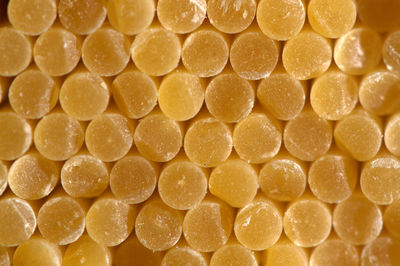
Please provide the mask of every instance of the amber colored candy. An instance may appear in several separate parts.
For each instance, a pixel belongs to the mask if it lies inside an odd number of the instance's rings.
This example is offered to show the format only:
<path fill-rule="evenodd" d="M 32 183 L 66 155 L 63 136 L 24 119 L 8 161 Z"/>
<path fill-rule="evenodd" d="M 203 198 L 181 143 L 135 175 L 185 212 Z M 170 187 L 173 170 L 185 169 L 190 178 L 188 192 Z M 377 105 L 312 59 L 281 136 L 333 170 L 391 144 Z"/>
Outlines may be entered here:
<path fill-rule="evenodd" d="M 376 238 L 380 234 L 383 224 L 382 215 L 380 210 L 375 204 L 371 202 L 360 193 L 354 194 L 348 199 L 338 204 L 335 208 L 333 214 L 333 227 L 340 238 L 345 241 L 355 245 L 361 245 L 369 243 Z"/>
<path fill-rule="evenodd" d="M 315 248 L 311 254 L 310 259 L 310 266 L 334 266 L 338 265 L 349 266 L 358 266 L 360 260 L 358 252 L 356 248 L 351 244 L 342 240 L 336 238 L 332 238 L 324 242 Z"/>
<path fill-rule="evenodd" d="M 263 33 L 272 39 L 284 41 L 290 39 L 299 33 L 304 24 L 306 16 L 306 10 L 304 2 L 301 0 L 260 0 L 257 9 L 257 22 Z"/>
<path fill-rule="evenodd" d="M 181 265 L 202 266 L 207 266 L 208 262 L 207 257 L 203 254 L 191 248 L 187 245 L 180 245 L 179 243 L 174 247 L 167 251 L 164 256 L 161 263 L 161 266 L 172 266 Z"/>
<path fill-rule="evenodd" d="M 302 80 L 306 80 L 317 77 L 324 73 L 330 66 L 332 59 L 332 46 L 330 41 L 322 36 L 311 30 L 304 30 L 288 41 L 287 41 L 283 49 L 282 58 L 283 65 L 287 72 L 297 79 Z"/>
<path fill-rule="evenodd" d="M 229 42 L 227 36 L 217 31 L 210 28 L 201 28 L 198 30 L 193 32 L 186 38 L 182 48 L 182 63 L 188 71 L 200 77 L 209 77 L 217 75 L 223 70 L 227 63 L 229 56 Z"/>
<path fill-rule="evenodd" d="M 70 116 L 78 120 L 91 120 L 104 112 L 109 102 L 110 94 L 108 86 L 103 78 L 96 74 L 87 71 L 83 71 L 70 74 L 63 83 L 61 87 L 59 99 L 60 100 L 60 104 L 64 111 Z"/>
<path fill-rule="evenodd" d="M 387 120 L 387 123 L 385 128 L 384 137 L 384 141 L 387 148 L 391 153 L 397 156 L 400 156 L 400 143 L 397 141 L 400 137 L 400 113 L 396 113 Z"/>
<path fill-rule="evenodd" d="M 53 160 L 60 161 L 68 159 L 79 151 L 84 141 L 84 134 L 82 125 L 76 120 L 61 112 L 57 112 L 49 114 L 42 118 L 36 126 L 34 133 L 34 142 L 37 149 L 42 155 L 48 159 Z"/>
<path fill-rule="evenodd" d="M 7 78 L 1 77 L 1 73 L 0 76 L 0 103 L 1 103 L 6 99 L 9 89 L 9 83 Z"/>
<path fill-rule="evenodd" d="M 252 201 L 257 193 L 258 185 L 258 178 L 257 173 L 253 167 L 253 166 L 239 159 L 231 159 L 220 164 L 214 168 L 210 175 L 209 182 L 209 189 L 212 194 L 220 198 L 233 207 L 239 208 L 243 207 Z"/>
<path fill-rule="evenodd" d="M 10 0 L 8 4 L 7 10 L 8 18 L 11 24 L 18 30 L 23 33 L 27 35 L 39 35 L 47 31 L 54 22 L 57 16 L 57 5 L 56 0 L 42 0 L 37 2 L 29 0 Z"/>
<path fill-rule="evenodd" d="M 281 237 L 281 239 L 274 245 L 265 251 L 263 255 L 263 266 L 309 266 L 308 254 L 304 248 L 297 246 L 285 237 Z"/>
<path fill-rule="evenodd" d="M 114 246 L 118 245 L 128 238 L 134 227 L 136 215 L 136 206 L 127 204 L 120 200 L 111 197 L 107 195 L 98 198 L 91 206 L 86 215 L 86 229 L 90 237 L 98 243 L 107 246 Z"/>
<path fill-rule="evenodd" d="M 155 2 L 152 0 L 108 0 L 107 7 L 108 19 L 113 27 L 124 34 L 132 35 L 137 34 L 141 32 L 151 24 L 153 20 L 155 12 Z"/>
<path fill-rule="evenodd" d="M 269 248 L 275 244 L 279 239 L 281 235 L 283 227 L 282 219 L 282 215 L 277 205 L 263 197 L 259 197 L 242 208 L 239 211 L 236 216 L 234 226 L 234 230 L 237 240 L 244 246 L 252 250 L 264 250 Z"/>
<path fill-rule="evenodd" d="M 208 110 L 213 116 L 222 121 L 229 123 L 237 122 L 247 116 L 251 111 L 254 105 L 255 96 L 255 92 L 252 84 L 248 81 L 239 77 L 238 75 L 231 73 L 225 73 L 217 76 L 207 85 L 205 96 L 205 102 Z"/>
<path fill-rule="evenodd" d="M 382 41 L 380 35 L 376 32 L 366 27 L 358 27 L 353 29 L 338 39 L 335 44 L 334 51 L 334 60 L 339 69 L 348 74 L 355 75 L 365 74 L 374 69 L 374 68 L 379 62 L 381 58 Z"/>
<path fill-rule="evenodd" d="M 103 76 L 112 76 L 120 73 L 127 65 L 129 61 L 129 53 L 130 41 L 125 35 L 113 29 L 105 27 L 107 28 L 102 28 L 92 33 L 88 36 L 85 39 L 82 46 L 82 60 L 85 66 L 93 73 Z"/>
<path fill-rule="evenodd" d="M 100 159 L 107 162 L 119 160 L 128 153 L 133 143 L 134 125 L 132 121 L 117 113 L 104 113 L 91 121 L 86 130 L 85 142 L 88 149 L 91 154 Z"/>
<path fill-rule="evenodd" d="M 358 84 L 355 78 L 339 71 L 332 70 L 332 71 L 327 72 L 315 79 L 310 91 L 310 100 L 313 110 L 321 117 L 330 120 L 340 120 L 352 112 L 356 105 L 358 100 Z"/>
<path fill-rule="evenodd" d="M 66 249 L 63 257 L 62 264 L 64 266 L 74 266 L 78 265 L 85 266 L 112 266 L 112 256 L 109 248 L 97 243 L 89 236 L 90 235 L 85 234 L 76 241 L 70 244 Z"/>
<path fill-rule="evenodd" d="M 36 216 L 35 212 L 32 208 L 31 204 L 24 200 L 14 196 L 6 197 L 0 200 L 0 246 L 10 247 L 17 246 L 30 238 L 34 232 L 36 227 Z"/>
<path fill-rule="evenodd" d="M 180 211 L 172 209 L 166 205 L 159 199 L 155 199 L 145 203 L 139 213 L 136 219 L 135 230 L 136 235 L 143 246 L 154 251 L 163 251 L 172 248 L 180 239 L 182 232 L 183 215 Z"/>
<path fill-rule="evenodd" d="M 57 195 L 47 200 L 40 208 L 38 213 L 37 220 L 38 227 L 42 236 L 46 239 L 58 245 L 64 245 L 72 243 L 78 240 L 84 231 L 85 229 L 85 204 L 67 195 Z"/>
<path fill-rule="evenodd" d="M 206 16 L 206 12 L 207 6 L 206 0 L 191 0 L 187 1 L 175 0 L 159 0 L 157 4 L 157 16 L 160 22 L 164 28 L 173 32 L 183 34 L 192 32 L 202 24 Z"/>
<path fill-rule="evenodd" d="M 400 201 L 396 200 L 386 208 L 383 214 L 383 217 L 384 225 L 387 230 L 392 235 L 397 238 L 400 238 Z"/>
<path fill-rule="evenodd" d="M 374 266 L 379 265 L 386 266 L 394 266 L 400 264 L 400 242 L 399 240 L 386 235 L 382 235 L 373 241 L 369 243 L 362 249 L 361 256 L 361 266 Z"/>
<path fill-rule="evenodd" d="M 204 101 L 204 85 L 201 79 L 195 75 L 184 71 L 178 71 L 173 73 L 172 73 L 165 77 L 163 79 L 158 90 L 158 103 L 163 113 L 170 118 L 179 121 L 184 121 L 193 118 L 200 110 Z"/>
<path fill-rule="evenodd" d="M 303 198 L 289 204 L 289 206 L 284 214 L 283 222 L 283 226 L 286 236 L 295 244 L 302 247 L 314 247 L 326 240 L 330 233 L 332 224 L 332 218 L 330 210 L 327 205 L 316 199 L 312 198 Z"/>
<path fill-rule="evenodd" d="M 7 183 L 8 183 L 7 179 L 8 175 L 8 168 L 6 164 L 2 161 L 0 161 L 0 196 L 2 195 L 7 187 Z"/>
<path fill-rule="evenodd" d="M 32 266 L 62 266 L 62 253 L 59 247 L 55 244 L 47 240 L 40 237 L 35 237 L 26 241 L 17 247 L 14 253 L 13 258 L 13 266 L 23 266 L 27 265 Z"/>
<path fill-rule="evenodd" d="M 186 240 L 191 247 L 196 250 L 202 252 L 210 252 L 215 251 L 226 243 L 231 235 L 234 221 L 234 215 L 233 208 L 221 201 L 210 197 L 208 197 L 198 205 L 187 212 L 184 219 L 183 226 L 183 232 Z"/>
<path fill-rule="evenodd" d="M 128 155 L 115 163 L 110 173 L 110 187 L 112 192 L 116 198 L 131 204 L 137 204 L 148 199 L 153 193 L 157 183 L 158 172 L 156 167 L 153 163 L 142 157 L 137 155 Z"/>
<path fill-rule="evenodd" d="M 255 0 L 240 0 L 242 1 L 231 0 L 227 1 L 223 0 L 208 0 L 207 7 L 207 15 L 212 25 L 220 31 L 227 33 L 238 33 L 246 29 L 251 24 L 254 19 L 256 12 L 256 7 L 257 5 Z"/>
<path fill-rule="evenodd" d="M 332 124 L 328 121 L 320 117 L 314 112 L 311 110 L 305 110 L 286 124 L 283 135 L 284 144 L 289 153 L 299 159 L 307 161 L 312 161 L 326 153 L 330 148 L 332 141 Z"/>
<path fill-rule="evenodd" d="M 29 39 L 20 32 L 13 28 L 9 27 L 0 27 L 0 76 L 14 76 L 18 74 L 28 67 L 31 61 L 32 57 L 32 45 Z"/>
<path fill-rule="evenodd" d="M 0 264 L 4 266 L 11 266 L 12 257 L 11 256 L 11 251 L 8 249 L 4 247 L 0 247 Z"/>
<path fill-rule="evenodd" d="M 180 124 L 161 113 L 154 113 L 147 116 L 139 122 L 134 134 L 134 139 L 136 147 L 143 156 L 150 160 L 158 162 L 165 162 L 174 158 L 181 148 L 183 139 L 183 131 Z"/>
<path fill-rule="evenodd" d="M 355 159 L 359 161 L 366 161 L 372 159 L 380 149 L 382 141 L 382 132 L 380 120 L 364 110 L 357 109 L 336 124 L 334 131 L 334 137 L 336 145 L 343 150 L 347 152 Z"/>
<path fill-rule="evenodd" d="M 154 27 L 145 30 L 136 36 L 131 48 L 131 54 L 133 61 L 140 71 L 151 76 L 161 76 L 169 73 L 177 67 L 180 60 L 181 52 L 181 42 L 177 34 L 174 33 L 160 27 Z"/>
<path fill-rule="evenodd" d="M 361 22 L 367 26 L 375 30 L 380 32 L 384 32 L 391 31 L 397 29 L 400 25 L 400 17 L 397 15 L 400 11 L 400 2 L 396 0 L 382 0 L 378 1 L 374 0 L 356 0 L 358 16 Z"/>
<path fill-rule="evenodd" d="M 199 204 L 205 196 L 207 192 L 207 185 L 208 173 L 203 169 L 186 159 L 176 158 L 165 165 L 160 175 L 158 182 L 158 191 L 163 202 L 174 209 L 183 210 L 188 210 Z"/>
<path fill-rule="evenodd" d="M 384 42 L 383 46 L 382 53 L 383 60 L 387 68 L 388 69 L 398 74 L 400 73 L 400 31 L 395 31 L 388 35 Z"/>
<path fill-rule="evenodd" d="M 13 112 L 9 111 L 2 111 L 0 114 L 0 125 L 1 123 L 0 132 L 0 160 L 14 160 L 21 156 L 28 150 L 31 145 L 32 141 L 32 129 L 29 123 L 25 119 Z"/>
<path fill-rule="evenodd" d="M 54 162 L 44 157 L 38 153 L 31 153 L 18 158 L 11 166 L 8 175 L 8 183 L 10 188 L 18 197 L 29 200 L 35 200 L 43 198 L 47 196 L 51 193 L 58 182 L 60 173 L 59 168 Z"/>
<path fill-rule="evenodd" d="M 262 80 L 259 84 L 257 90 L 257 98 L 261 105 L 276 118 L 282 120 L 290 120 L 297 116 L 300 113 L 304 106 L 306 97 L 306 89 L 304 84 L 287 73 L 282 71 L 278 71 L 273 73 L 268 77 Z"/>
<path fill-rule="evenodd" d="M 157 103 L 157 86 L 153 79 L 147 75 L 139 71 L 128 71 L 120 74 L 112 81 L 112 93 L 114 101 L 120 110 L 129 118 L 136 119 L 144 117 L 151 112 Z"/>
<path fill-rule="evenodd" d="M 103 193 L 108 186 L 109 182 L 109 172 L 106 164 L 96 157 L 84 154 L 80 154 L 70 158 L 70 159 L 65 162 L 61 170 L 61 183 L 64 190 L 71 196 L 77 198 L 87 198 L 96 197 Z"/>
<path fill-rule="evenodd" d="M 277 155 L 280 149 L 282 141 L 282 134 L 280 126 L 275 120 L 260 112 L 256 113 L 254 112 L 236 124 L 233 133 L 233 145 L 240 158 L 250 163 L 263 163 L 271 159 Z"/>
<path fill-rule="evenodd" d="M 38 70 L 32 69 L 23 72 L 16 77 L 10 85 L 8 98 L 11 106 L 16 113 L 28 119 L 38 119 L 42 117 L 52 110 L 57 103 L 59 92 L 59 85 L 57 81 L 48 75 Z"/>
<path fill-rule="evenodd" d="M 60 0 L 58 3 L 58 14 L 61 24 L 67 29 L 74 33 L 84 35 L 89 34 L 97 30 L 103 23 L 106 17 L 107 10 L 106 9 L 105 2 L 101 0 Z"/>
<path fill-rule="evenodd" d="M 239 244 L 234 244 L 229 243 L 220 248 L 214 252 L 211 258 L 209 266 L 225 266 L 223 265 L 238 266 L 244 265 L 253 266 L 257 266 L 258 262 L 257 258 L 254 252 L 247 248 Z"/>

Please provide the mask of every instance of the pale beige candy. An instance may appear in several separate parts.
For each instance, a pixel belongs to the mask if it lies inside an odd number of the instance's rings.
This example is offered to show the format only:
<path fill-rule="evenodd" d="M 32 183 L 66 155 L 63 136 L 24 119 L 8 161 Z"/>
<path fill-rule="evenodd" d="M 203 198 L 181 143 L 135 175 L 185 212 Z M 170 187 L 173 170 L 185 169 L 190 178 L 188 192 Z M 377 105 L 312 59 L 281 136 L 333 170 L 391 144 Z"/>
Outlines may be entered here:
<path fill-rule="evenodd" d="M 151 266 L 160 266 L 161 262 L 163 258 L 163 252 L 155 252 L 146 248 L 142 245 L 133 233 L 129 238 L 118 246 L 113 257 L 113 261 L 115 265 L 122 266 L 144 266 L 142 265 Z"/>
<path fill-rule="evenodd" d="M 43 0 L 39 1 L 23 0 L 10 0 L 8 4 L 7 10 L 8 18 L 11 24 L 19 31 L 27 35 L 39 35 L 47 31 L 51 26 L 54 22 L 57 16 L 57 5 L 56 0 Z"/>
<path fill-rule="evenodd" d="M 323 74 L 315 80 L 311 88 L 310 97 L 311 106 L 316 113 L 321 117 L 330 120 L 340 120 L 353 111 L 358 101 L 358 84 L 355 78 L 351 76 L 335 70 L 333 70 Z"/>
<path fill-rule="evenodd" d="M 400 156 L 400 144 L 398 140 L 400 139 L 400 113 L 396 113 L 387 120 L 387 123 L 385 128 L 384 137 L 384 141 L 387 148 L 391 153 L 397 156 Z"/>
<path fill-rule="evenodd" d="M 400 11 L 400 2 L 396 0 L 383 0 L 379 1 L 373 0 L 357 0 L 357 8 L 358 16 L 361 22 L 367 26 L 377 31 L 382 32 L 392 31 L 398 29 L 400 25 L 400 18 L 398 15 Z"/>
<path fill-rule="evenodd" d="M 61 76 L 70 73 L 77 65 L 80 59 L 81 53 L 81 41 L 73 33 L 61 28 L 52 28 L 39 36 L 35 43 L 33 51 L 35 63 L 43 73 L 53 76 Z"/>
<path fill-rule="evenodd" d="M 399 240 L 386 235 L 382 235 L 375 240 L 367 244 L 363 249 L 361 255 L 361 266 L 394 266 L 400 264 L 400 244 Z"/>
<path fill-rule="evenodd" d="M 291 156 L 279 155 L 266 163 L 260 170 L 258 182 L 263 193 L 271 199 L 279 201 L 291 201 L 297 199 L 304 193 L 307 183 L 307 179 L 306 170 L 302 162 L 301 162 Z"/>
<path fill-rule="evenodd" d="M 119 160 L 128 153 L 133 143 L 134 125 L 132 121 L 117 113 L 104 113 L 91 121 L 86 130 L 85 142 L 88 149 L 91 154 L 100 159 L 107 162 Z"/>
<path fill-rule="evenodd" d="M 247 116 L 251 111 L 254 105 L 255 97 L 255 92 L 252 84 L 248 81 L 239 77 L 238 75 L 231 73 L 225 73 L 217 76 L 207 85 L 205 96 L 205 101 L 207 108 L 212 115 L 223 122 L 232 123 L 237 122 Z"/>
<path fill-rule="evenodd" d="M 8 183 L 7 179 L 8 175 L 8 169 L 5 163 L 4 162 L 0 160 L 0 196 L 2 195 L 7 187 L 7 183 Z"/>
<path fill-rule="evenodd" d="M 10 76 L 14 76 L 18 74 L 28 67 L 31 61 L 32 57 L 32 48 L 31 41 L 25 36 L 20 32 L 13 28 L 9 27 L 0 27 L 0 75 L 8 77 Z"/>
<path fill-rule="evenodd" d="M 257 89 L 257 98 L 261 105 L 276 118 L 282 120 L 291 120 L 299 114 L 303 108 L 305 103 L 306 95 L 305 87 L 303 83 L 285 72 L 278 72 L 270 74 L 270 76 L 260 82 Z"/>
<path fill-rule="evenodd" d="M 282 141 L 282 134 L 281 129 L 278 123 L 263 113 L 251 113 L 251 114 L 236 124 L 233 133 L 233 145 L 240 158 L 250 163 L 258 164 L 259 163 L 264 163 L 277 155 L 280 149 Z"/>
<path fill-rule="evenodd" d="M 136 119 L 144 117 L 151 112 L 157 103 L 157 87 L 155 82 L 147 75 L 139 71 L 129 71 L 120 74 L 113 80 L 112 87 L 112 93 L 114 101 L 120 110 L 129 118 Z"/>
<path fill-rule="evenodd" d="M 308 184 L 313 194 L 319 199 L 328 203 L 338 203 L 349 198 L 352 194 L 358 180 L 358 165 L 356 161 L 349 157 L 340 153 L 334 153 L 321 156 L 311 164 L 308 174 Z"/>
<path fill-rule="evenodd" d="M 175 159 L 168 163 L 161 172 L 158 182 L 158 191 L 163 202 L 174 209 L 183 210 L 187 210 L 191 209 L 200 203 L 207 193 L 207 183 L 208 175 L 205 170 L 204 170 L 195 164 L 185 159 Z"/>
<path fill-rule="evenodd" d="M 328 121 L 319 117 L 316 113 L 311 110 L 305 110 L 286 124 L 283 135 L 284 144 L 289 153 L 299 159 L 306 161 L 312 161 L 326 153 L 330 148 L 332 141 L 332 124 Z"/>
<path fill-rule="evenodd" d="M 61 24 L 67 29 L 77 34 L 86 35 L 91 33 L 97 30 L 103 23 L 106 17 L 107 10 L 106 9 L 105 2 L 101 0 L 60 0 L 58 4 L 58 14 Z"/>
<path fill-rule="evenodd" d="M 206 16 L 207 5 L 206 0 L 159 0 L 157 4 L 157 16 L 160 22 L 164 28 L 173 32 L 182 34 L 189 33 L 193 31 L 199 27 L 203 22 Z"/>
<path fill-rule="evenodd" d="M 275 68 L 278 62 L 279 54 L 279 43 L 270 39 L 270 38 L 264 35 L 261 31 L 255 30 L 250 30 L 242 33 L 237 36 L 232 44 L 230 52 L 230 62 L 234 71 L 242 78 L 250 80 L 257 80 L 268 77 Z"/>
<path fill-rule="evenodd" d="M 376 203 L 374 204 L 387 205 L 393 203 L 393 201 L 400 199 L 400 179 L 398 178 L 400 175 L 400 161 L 397 157 L 389 155 L 381 155 L 364 164 L 361 172 L 360 181 L 361 189 L 363 193 L 370 201 Z"/>
<path fill-rule="evenodd" d="M 383 217 L 384 225 L 387 230 L 392 235 L 397 238 L 400 238 L 400 201 L 396 200 L 386 208 L 383 214 Z"/>
<path fill-rule="evenodd" d="M 11 197 L 0 199 L 0 245 L 8 247 L 18 246 L 19 245 L 30 238 L 34 232 L 36 227 L 36 216 L 31 204 L 26 201 L 15 196 Z"/>
<path fill-rule="evenodd" d="M 233 0 L 208 0 L 207 7 L 207 15 L 212 25 L 217 29 L 222 32 L 231 34 L 238 33 L 246 29 L 251 24 L 254 19 L 256 12 L 256 8 L 257 4 L 255 0 L 239 0 L 241 1 Z"/>
<path fill-rule="evenodd" d="M 138 204 L 148 199 L 153 193 L 157 184 L 158 173 L 155 165 L 143 157 L 136 155 L 129 155 L 116 162 L 111 170 L 110 177 L 110 187 L 112 192 L 116 198 L 124 201 L 130 204 Z"/>
<path fill-rule="evenodd" d="M 158 162 L 165 162 L 174 158 L 178 153 L 182 145 L 183 135 L 183 131 L 180 124 L 161 113 L 154 113 L 147 116 L 139 122 L 139 123 L 134 134 L 134 139 L 136 147 L 143 156 L 150 160 Z"/>
<path fill-rule="evenodd" d="M 81 154 L 70 158 L 69 160 L 65 162 L 61 170 L 61 183 L 64 190 L 73 197 L 78 198 L 87 198 L 96 197 L 103 193 L 108 186 L 109 182 L 109 172 L 104 162 L 99 159 L 89 155 Z"/>
<path fill-rule="evenodd" d="M 281 239 L 274 245 L 265 251 L 263 255 L 263 266 L 308 266 L 308 257 L 307 253 L 305 249 L 295 245 L 289 240 L 285 237 L 281 237 Z"/>
<path fill-rule="evenodd" d="M 209 180 L 209 189 L 212 194 L 220 198 L 233 207 L 239 208 L 243 207 L 252 201 L 257 193 L 258 185 L 258 178 L 257 173 L 253 167 L 253 166 L 239 159 L 232 159 L 220 164 L 212 170 Z"/>
<path fill-rule="evenodd" d="M 8 249 L 4 247 L 0 247 L 0 264 L 4 266 L 11 266 L 11 251 Z"/>
<path fill-rule="evenodd" d="M 186 240 L 192 248 L 200 252 L 212 252 L 225 245 L 231 235 L 234 221 L 234 215 L 233 208 L 221 201 L 213 198 L 207 198 L 198 205 L 187 212 L 184 219 L 183 226 L 183 232 Z"/>
<path fill-rule="evenodd" d="M 344 72 L 348 74 L 355 75 L 365 74 L 371 71 L 379 62 L 381 58 L 382 41 L 380 35 L 374 31 L 366 27 L 358 27 L 351 30 L 336 41 L 334 49 L 334 59 L 337 66 Z"/>
<path fill-rule="evenodd" d="M 86 215 L 86 230 L 91 238 L 98 243 L 107 246 L 115 246 L 120 244 L 125 240 L 126 240 L 134 228 L 136 216 L 136 205 L 130 205 L 112 197 L 104 196 L 102 198 L 98 198 L 91 206 Z"/>
<path fill-rule="evenodd" d="M 364 76 L 361 82 L 359 90 L 359 97 L 361 105 L 367 110 L 375 114 L 380 115 L 388 115 L 400 110 L 400 78 L 395 74 L 388 71 L 382 70 L 384 71 L 378 71 L 368 74 Z"/>
<path fill-rule="evenodd" d="M 258 261 L 255 253 L 249 249 L 239 244 L 227 244 L 215 251 L 212 256 L 210 262 L 209 266 L 222 266 L 226 265 L 235 266 L 240 266 L 244 265 L 251 266 L 258 266 Z"/>
<path fill-rule="evenodd" d="M 42 117 L 52 110 L 57 103 L 59 92 L 59 84 L 50 76 L 38 70 L 27 70 L 18 75 L 11 84 L 9 90 L 8 98 L 11 106 L 16 113 L 28 119 L 38 119 Z"/>
<path fill-rule="evenodd" d="M 186 154 L 191 161 L 202 167 L 213 167 L 225 161 L 231 153 L 233 144 L 231 129 L 224 123 L 214 118 L 200 118 L 189 126 L 186 132 L 184 142 L 184 149 Z"/>
<path fill-rule="evenodd" d="M 380 210 L 375 204 L 371 202 L 360 193 L 354 194 L 348 199 L 338 204 L 333 213 L 333 227 L 340 238 L 345 241 L 355 245 L 363 245 L 368 243 L 375 239 L 380 234 L 383 224 L 382 215 Z"/>
<path fill-rule="evenodd" d="M 302 80 L 306 80 L 317 77 L 324 73 L 330 66 L 332 59 L 332 46 L 330 41 L 313 31 L 309 30 L 304 30 L 288 41 L 286 43 L 283 49 L 282 58 L 283 65 L 287 72 L 297 79 Z"/>
<path fill-rule="evenodd" d="M 327 205 L 316 199 L 312 198 L 304 198 L 291 203 L 284 214 L 283 223 L 283 227 L 286 235 L 295 245 L 303 247 L 313 247 L 318 245 L 325 241 L 330 234 L 332 223 L 332 218 L 331 213 Z"/>
<path fill-rule="evenodd" d="M 158 90 L 158 103 L 162 112 L 171 119 L 178 121 L 184 121 L 193 118 L 200 110 L 204 101 L 204 94 L 205 88 L 202 80 L 198 77 L 185 71 L 179 71 L 172 73 L 165 77 L 163 79 Z"/>
<path fill-rule="evenodd" d="M 108 19 L 113 27 L 124 34 L 130 35 L 137 34 L 141 32 L 149 26 L 152 22 L 154 17 L 155 11 L 155 0 L 108 0 L 107 7 Z"/>
<path fill-rule="evenodd" d="M 26 241 L 19 246 L 14 253 L 13 258 L 13 266 L 23 266 L 27 265 L 32 266 L 62 266 L 62 253 L 59 247 L 55 244 L 47 240 L 40 237 L 36 237 Z"/>
<path fill-rule="evenodd" d="M 85 229 L 85 211 L 81 203 L 73 198 L 65 195 L 60 195 L 48 199 L 40 208 L 37 218 L 37 224 L 41 234 L 44 238 L 58 245 L 66 245 L 77 241 L 83 233 Z"/>
<path fill-rule="evenodd" d="M 262 197 L 257 199 L 256 199 L 240 209 L 236 216 L 234 224 L 234 230 L 237 240 L 244 246 L 252 250 L 256 250 L 258 251 L 267 249 L 274 245 L 279 239 L 281 235 L 283 227 L 282 222 L 282 215 L 279 209 L 273 202 Z"/>
<path fill-rule="evenodd" d="M 355 159 L 359 161 L 366 161 L 372 159 L 380 149 L 382 141 L 382 131 L 380 121 L 376 118 L 364 110 L 357 109 L 348 116 L 336 124 L 334 131 L 334 139 L 337 146 L 351 155 Z"/>
<path fill-rule="evenodd" d="M 153 27 L 155 28 L 150 28 L 137 35 L 131 47 L 131 54 L 133 61 L 139 70 L 150 76 L 161 76 L 169 73 L 177 67 L 180 60 L 181 52 L 181 42 L 177 34 L 164 29 L 160 27 Z"/>
<path fill-rule="evenodd" d="M 307 14 L 308 20 L 314 30 L 325 37 L 330 38 L 337 38 L 343 35 L 352 29 L 354 24 L 356 20 L 357 12 L 356 7 L 356 3 L 352 0 L 338 0 L 334 1 L 326 0 L 312 0 L 308 3 Z"/>
<path fill-rule="evenodd" d="M 229 56 L 229 45 L 228 38 L 217 30 L 205 28 L 191 33 L 185 40 L 182 49 L 182 63 L 188 71 L 200 77 L 209 77 L 217 75 L 223 70 L 227 63 Z"/>
<path fill-rule="evenodd" d="M 60 161 L 68 159 L 79 151 L 84 141 L 84 133 L 82 125 L 76 120 L 63 113 L 51 113 L 42 118 L 36 126 L 34 133 L 34 142 L 37 149 L 42 155 L 48 159 L 53 160 Z"/>
<path fill-rule="evenodd" d="M 14 160 L 21 156 L 28 150 L 31 145 L 32 141 L 32 129 L 29 123 L 25 119 L 13 112 L 8 111 L 0 112 L 0 125 L 1 123 L 0 132 L 0 160 Z"/>
<path fill-rule="evenodd" d="M 62 262 L 62 266 L 74 266 L 78 265 L 83 266 L 112 266 L 112 256 L 109 248 L 97 243 L 93 240 L 86 233 L 75 242 L 74 242 L 69 245 L 65 251 Z"/>
<path fill-rule="evenodd" d="M 59 99 L 60 100 L 60 104 L 64 111 L 70 116 L 78 120 L 91 120 L 104 112 L 109 104 L 110 92 L 108 87 L 104 80 L 97 74 L 84 71 L 70 74 L 63 83 L 61 87 Z"/>
<path fill-rule="evenodd" d="M 111 76 L 119 74 L 127 65 L 129 61 L 129 52 L 130 42 L 127 36 L 110 28 L 105 27 L 94 32 L 87 36 L 82 46 L 82 60 L 85 66 L 93 73 L 103 76 Z"/>
<path fill-rule="evenodd" d="M 13 193 L 19 197 L 28 200 L 35 200 L 43 198 L 49 195 L 53 190 L 59 180 L 60 171 L 58 166 L 52 161 L 44 157 L 38 153 L 31 153 L 18 158 L 11 166 L 8 175 L 8 184 Z"/>
<path fill-rule="evenodd" d="M 143 246 L 153 251 L 163 251 L 172 248 L 180 239 L 182 232 L 183 217 L 182 213 L 167 206 L 161 200 L 157 199 L 152 201 L 146 202 L 140 211 L 136 219 L 135 230 L 136 235 Z"/>
<path fill-rule="evenodd" d="M 358 266 L 360 261 L 358 252 L 356 248 L 351 244 L 342 240 L 338 239 L 329 239 L 315 248 L 312 252 L 310 258 L 310 266 L 335 266 L 339 265 L 346 266 Z"/>
<path fill-rule="evenodd" d="M 304 2 L 301 0 L 260 0 L 257 9 L 257 22 L 263 33 L 272 39 L 284 41 L 290 39 L 300 32 L 304 24 L 306 16 L 306 10 Z"/>
<path fill-rule="evenodd" d="M 384 42 L 383 46 L 382 53 L 383 60 L 387 68 L 388 69 L 398 74 L 400 74 L 400 31 L 395 31 L 388 35 Z"/>
<path fill-rule="evenodd" d="M 168 251 L 163 258 L 162 263 L 161 261 L 161 266 L 166 266 L 185 265 L 202 266 L 206 266 L 208 265 L 206 260 L 202 254 L 188 247 L 186 248 L 181 248 L 177 247 L 179 248 L 173 248 Z"/>

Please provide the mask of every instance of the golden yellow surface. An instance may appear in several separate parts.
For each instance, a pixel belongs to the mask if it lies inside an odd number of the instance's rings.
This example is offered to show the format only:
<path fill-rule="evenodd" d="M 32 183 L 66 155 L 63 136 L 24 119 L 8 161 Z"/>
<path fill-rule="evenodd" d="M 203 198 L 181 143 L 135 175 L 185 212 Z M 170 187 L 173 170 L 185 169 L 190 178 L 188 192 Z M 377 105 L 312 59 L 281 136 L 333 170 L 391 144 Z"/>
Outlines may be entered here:
<path fill-rule="evenodd" d="M 26 241 L 19 246 L 14 253 L 13 260 L 13 265 L 18 266 L 30 265 L 33 266 L 62 266 L 62 254 L 60 248 L 55 244 L 51 242 L 40 237 L 36 237 Z"/>
<path fill-rule="evenodd" d="M 384 139 L 385 145 L 390 152 L 395 155 L 398 156 L 400 155 L 400 144 L 397 140 L 399 139 L 400 135 L 400 125 L 399 121 L 400 117 L 399 113 L 396 113 L 388 119 L 385 130 L 384 135 Z"/>
<path fill-rule="evenodd" d="M 400 244 L 398 239 L 393 238 L 390 236 L 381 236 L 375 240 L 364 247 L 361 254 L 361 265 L 369 266 L 378 265 L 398 265 L 400 262 L 400 257 L 399 253 L 400 249 Z"/>
<path fill-rule="evenodd" d="M 305 249 L 295 245 L 290 241 L 286 238 L 282 237 L 275 245 L 265 251 L 263 255 L 263 266 L 308 266 L 308 255 Z"/>
<path fill-rule="evenodd" d="M 210 262 L 209 266 L 220 266 L 227 265 L 238 266 L 243 265 L 254 266 L 258 265 L 257 257 L 256 259 L 254 252 L 249 249 L 238 244 L 227 244 L 216 251 L 212 256 Z"/>
<path fill-rule="evenodd" d="M 350 266 L 358 266 L 360 261 L 358 252 L 355 246 L 354 246 L 349 243 L 339 239 L 333 238 L 334 239 L 329 239 L 320 245 L 315 248 L 311 254 L 310 259 L 310 266 L 333 266 L 337 265 Z"/>
<path fill-rule="evenodd" d="M 195 250 L 190 248 L 190 247 L 185 246 L 183 247 L 178 247 L 170 249 L 164 256 L 162 262 L 161 261 L 161 266 L 168 266 L 183 265 L 187 264 L 195 266 L 204 266 L 208 265 L 207 261 L 205 257 L 202 253 L 198 252 Z"/>

